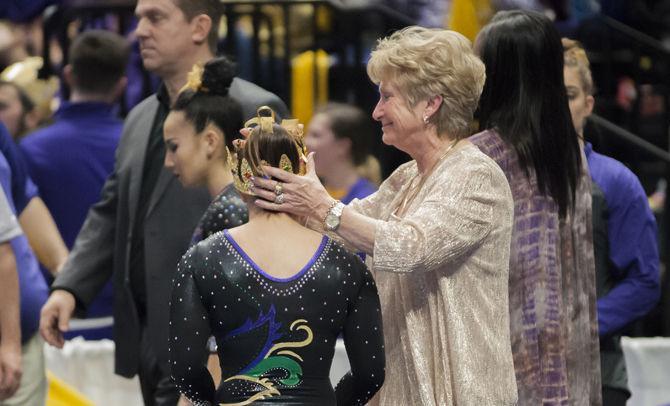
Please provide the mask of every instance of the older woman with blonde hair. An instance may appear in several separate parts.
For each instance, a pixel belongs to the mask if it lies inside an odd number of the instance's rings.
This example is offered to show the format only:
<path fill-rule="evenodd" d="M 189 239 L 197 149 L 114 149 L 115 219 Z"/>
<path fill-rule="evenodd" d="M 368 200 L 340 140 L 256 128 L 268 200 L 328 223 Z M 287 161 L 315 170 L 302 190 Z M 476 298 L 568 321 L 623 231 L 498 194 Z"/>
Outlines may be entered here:
<path fill-rule="evenodd" d="M 314 172 L 314 154 L 309 155 L 307 176 L 295 176 L 275 168 L 263 167 L 275 180 L 255 178 L 256 205 L 266 209 L 287 212 L 302 217 L 310 228 L 336 236 L 355 250 L 368 254 L 367 263 L 375 275 L 381 301 L 387 364 L 385 385 L 373 402 L 389 405 L 515 404 L 517 397 L 509 334 L 508 293 L 507 286 L 511 229 L 513 210 L 510 189 L 503 173 L 496 164 L 465 139 L 485 80 L 484 65 L 474 54 L 467 39 L 454 31 L 409 27 L 380 40 L 368 63 L 368 75 L 379 87 L 380 99 L 372 115 L 383 126 L 383 142 L 409 154 L 413 160 L 397 169 L 380 187 L 378 192 L 362 200 L 355 200 L 346 206 L 329 196 Z"/>

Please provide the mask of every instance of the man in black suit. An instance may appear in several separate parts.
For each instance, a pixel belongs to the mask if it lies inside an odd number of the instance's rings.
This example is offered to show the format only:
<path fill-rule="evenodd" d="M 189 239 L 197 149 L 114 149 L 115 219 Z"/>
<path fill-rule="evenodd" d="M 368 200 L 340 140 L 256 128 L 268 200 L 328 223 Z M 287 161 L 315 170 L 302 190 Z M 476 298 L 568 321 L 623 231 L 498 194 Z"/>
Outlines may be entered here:
<path fill-rule="evenodd" d="M 162 138 L 163 122 L 194 64 L 205 62 L 214 57 L 220 16 L 219 0 L 139 0 L 136 7 L 138 22 L 136 31 L 144 66 L 162 78 L 163 84 L 158 92 L 135 107 L 127 117 L 116 156 L 115 169 L 104 186 L 101 199 L 90 211 L 66 264 L 52 286 L 53 292 L 42 310 L 40 331 L 48 342 L 59 347 L 63 345 L 62 331 L 67 330 L 68 321 L 75 311 L 83 311 L 109 278 L 113 278 L 115 289 L 114 313 L 115 371 L 119 375 L 130 377 L 139 374 L 143 397 L 146 405 L 175 405 L 179 396 L 170 380 L 167 351 L 169 299 L 177 262 L 186 250 L 195 225 L 211 200 L 205 190 L 186 190 L 163 165 L 165 151 Z M 230 95 L 239 100 L 247 117 L 254 116 L 257 106 L 268 105 L 287 116 L 286 106 L 277 96 L 236 77 L 230 87 Z"/>

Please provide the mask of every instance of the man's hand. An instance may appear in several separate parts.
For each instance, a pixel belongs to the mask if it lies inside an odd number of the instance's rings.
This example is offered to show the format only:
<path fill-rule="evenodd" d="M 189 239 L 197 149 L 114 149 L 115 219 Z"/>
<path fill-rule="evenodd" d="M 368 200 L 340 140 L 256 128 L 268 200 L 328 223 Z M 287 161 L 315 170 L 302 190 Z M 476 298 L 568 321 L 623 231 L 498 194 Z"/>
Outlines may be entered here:
<path fill-rule="evenodd" d="M 68 331 L 70 319 L 75 309 L 75 299 L 73 295 L 65 290 L 55 290 L 42 308 L 40 320 L 40 333 L 45 340 L 49 344 L 58 348 L 62 348 L 64 344 L 63 332 Z"/>
<path fill-rule="evenodd" d="M 13 396 L 18 389 L 19 388 L 22 374 L 21 365 L 21 349 L 20 345 L 0 345 L 0 401 L 7 399 Z"/>

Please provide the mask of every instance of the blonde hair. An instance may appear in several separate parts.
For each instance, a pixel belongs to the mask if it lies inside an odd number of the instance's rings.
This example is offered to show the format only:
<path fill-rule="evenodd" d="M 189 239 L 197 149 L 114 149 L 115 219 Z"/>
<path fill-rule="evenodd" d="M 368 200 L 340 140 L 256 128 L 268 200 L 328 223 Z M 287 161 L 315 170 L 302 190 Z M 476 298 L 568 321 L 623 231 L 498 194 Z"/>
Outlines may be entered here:
<path fill-rule="evenodd" d="M 594 88 L 593 83 L 589 60 L 583 47 L 580 42 L 566 38 L 562 38 L 561 40 L 564 52 L 564 63 L 566 67 L 576 68 L 579 75 L 583 91 L 588 95 L 593 95 Z"/>
<path fill-rule="evenodd" d="M 462 138 L 469 135 L 470 126 L 485 82 L 485 66 L 474 53 L 470 41 L 462 35 L 453 31 L 412 26 L 398 31 L 379 41 L 371 56 L 367 66 L 367 73 L 374 83 L 378 84 L 383 80 L 391 80 L 400 90 L 405 100 L 410 106 L 414 106 L 420 101 L 440 94 L 443 98 L 443 102 L 439 109 L 428 121 L 437 127 L 438 136 L 445 133 L 457 138 Z"/>

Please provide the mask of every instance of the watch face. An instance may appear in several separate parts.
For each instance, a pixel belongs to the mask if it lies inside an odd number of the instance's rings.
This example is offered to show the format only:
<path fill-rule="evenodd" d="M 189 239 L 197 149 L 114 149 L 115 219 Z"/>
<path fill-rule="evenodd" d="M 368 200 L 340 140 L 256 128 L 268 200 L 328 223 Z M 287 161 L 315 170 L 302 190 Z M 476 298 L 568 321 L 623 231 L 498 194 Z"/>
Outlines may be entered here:
<path fill-rule="evenodd" d="M 326 216 L 325 221 L 325 223 L 327 227 L 331 230 L 335 228 L 339 225 L 339 217 L 331 213 L 330 213 Z"/>

